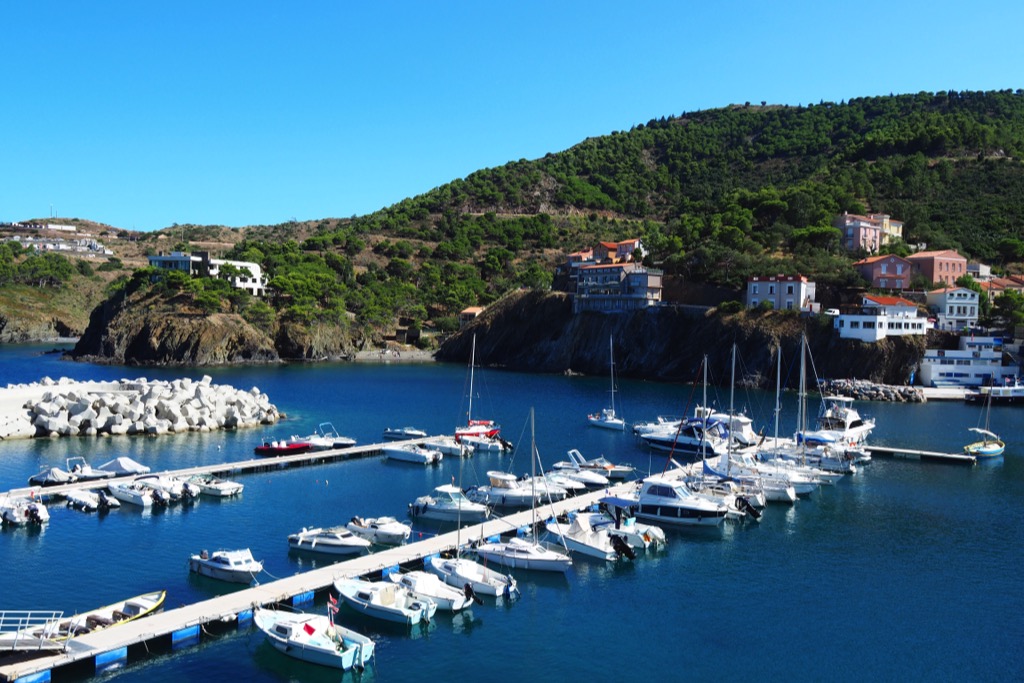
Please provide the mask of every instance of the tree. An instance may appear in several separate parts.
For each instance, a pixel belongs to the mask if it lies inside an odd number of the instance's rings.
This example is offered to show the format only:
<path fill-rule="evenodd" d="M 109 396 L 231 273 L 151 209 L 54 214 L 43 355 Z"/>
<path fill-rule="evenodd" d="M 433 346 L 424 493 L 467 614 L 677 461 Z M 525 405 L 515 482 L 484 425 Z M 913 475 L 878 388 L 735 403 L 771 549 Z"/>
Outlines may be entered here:
<path fill-rule="evenodd" d="M 1013 290 L 1007 290 L 994 300 L 992 310 L 992 316 L 997 325 L 1004 329 L 1011 329 L 1016 326 L 1024 324 L 1024 296 Z"/>

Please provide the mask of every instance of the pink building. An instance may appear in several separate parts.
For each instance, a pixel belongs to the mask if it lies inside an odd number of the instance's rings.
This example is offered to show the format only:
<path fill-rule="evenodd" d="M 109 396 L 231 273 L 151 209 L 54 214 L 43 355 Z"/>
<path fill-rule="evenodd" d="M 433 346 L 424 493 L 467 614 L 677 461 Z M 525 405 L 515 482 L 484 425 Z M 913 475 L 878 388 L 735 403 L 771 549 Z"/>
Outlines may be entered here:
<path fill-rule="evenodd" d="M 868 214 L 867 216 L 845 213 L 836 218 L 833 225 L 842 232 L 841 243 L 847 250 L 854 251 L 861 250 L 871 253 L 877 252 L 881 246 L 895 240 L 903 240 L 903 222 L 892 220 L 890 216 L 885 214 Z"/>
<path fill-rule="evenodd" d="M 967 259 L 954 250 L 922 251 L 908 256 L 907 260 L 911 262 L 914 273 L 920 273 L 930 282 L 951 286 L 955 285 L 957 279 L 967 274 Z"/>
<path fill-rule="evenodd" d="M 594 248 L 593 252 L 594 260 L 599 263 L 605 262 L 618 263 L 632 260 L 633 254 L 636 250 L 640 250 L 642 254 L 647 254 L 640 239 L 635 238 L 617 242 L 601 242 Z"/>
<path fill-rule="evenodd" d="M 858 271 L 870 284 L 871 288 L 882 289 L 894 289 L 899 290 L 908 289 L 912 266 L 908 260 L 895 255 L 879 255 L 864 259 L 853 264 Z"/>

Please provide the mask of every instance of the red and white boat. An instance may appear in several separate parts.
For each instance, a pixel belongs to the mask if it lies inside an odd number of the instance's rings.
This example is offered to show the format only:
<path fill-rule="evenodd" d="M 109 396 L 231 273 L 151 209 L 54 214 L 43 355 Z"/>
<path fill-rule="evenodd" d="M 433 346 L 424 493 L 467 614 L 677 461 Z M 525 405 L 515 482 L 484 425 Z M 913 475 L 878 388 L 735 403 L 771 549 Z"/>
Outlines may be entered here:
<path fill-rule="evenodd" d="M 254 451 L 256 455 L 263 456 L 278 456 L 305 453 L 312 450 L 312 444 L 302 441 L 276 441 L 265 440 L 262 445 L 255 447 Z"/>

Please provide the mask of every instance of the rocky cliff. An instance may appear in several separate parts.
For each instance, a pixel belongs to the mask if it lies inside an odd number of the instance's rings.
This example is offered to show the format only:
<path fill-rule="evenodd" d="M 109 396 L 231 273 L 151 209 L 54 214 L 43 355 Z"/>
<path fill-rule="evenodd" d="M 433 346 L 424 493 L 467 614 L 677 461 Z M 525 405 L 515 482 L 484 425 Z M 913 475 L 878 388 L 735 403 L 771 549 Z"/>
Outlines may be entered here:
<path fill-rule="evenodd" d="M 266 329 L 255 327 L 238 314 L 228 313 L 203 314 L 191 307 L 189 297 L 181 296 L 169 298 L 149 292 L 137 292 L 113 297 L 94 309 L 84 334 L 68 356 L 74 359 L 130 365 L 186 365 L 195 366 L 273 362 L 284 360 L 318 360 L 347 357 L 353 352 L 353 341 L 344 330 L 328 325 L 309 328 L 294 324 L 275 324 Z"/>
<path fill-rule="evenodd" d="M 803 318 L 786 312 L 747 312 L 723 315 L 694 308 L 660 307 L 633 312 L 572 314 L 570 297 L 560 293 L 517 292 L 489 307 L 482 316 L 443 344 L 435 357 L 444 361 L 468 362 L 473 335 L 477 335 L 477 364 L 532 372 L 600 374 L 608 373 L 610 337 L 615 349 L 616 373 L 621 376 L 685 382 L 696 379 L 704 354 L 709 358 L 709 374 L 715 383 L 729 382 L 732 345 L 737 347 L 737 382 L 767 389 L 775 386 L 776 348 L 781 345 L 783 361 L 783 384 L 790 387 L 797 385 L 800 338 L 806 333 L 814 367 L 808 366 L 808 376 L 823 378 L 855 378 L 896 385 L 905 384 L 924 353 L 924 337 L 890 338 L 874 344 L 838 339 L 828 317 Z"/>

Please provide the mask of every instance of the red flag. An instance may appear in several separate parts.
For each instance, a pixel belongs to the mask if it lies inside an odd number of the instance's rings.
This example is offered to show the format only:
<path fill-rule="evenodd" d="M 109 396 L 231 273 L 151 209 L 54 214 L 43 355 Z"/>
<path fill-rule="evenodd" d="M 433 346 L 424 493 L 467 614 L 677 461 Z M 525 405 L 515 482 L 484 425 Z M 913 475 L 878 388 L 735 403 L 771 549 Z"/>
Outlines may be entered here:
<path fill-rule="evenodd" d="M 309 623 L 305 623 L 303 628 L 307 634 L 311 636 L 315 633 L 316 629 L 311 625 Z"/>
<path fill-rule="evenodd" d="M 332 595 L 334 594 L 329 594 L 329 600 L 332 605 L 337 605 L 338 603 L 337 599 Z"/>

